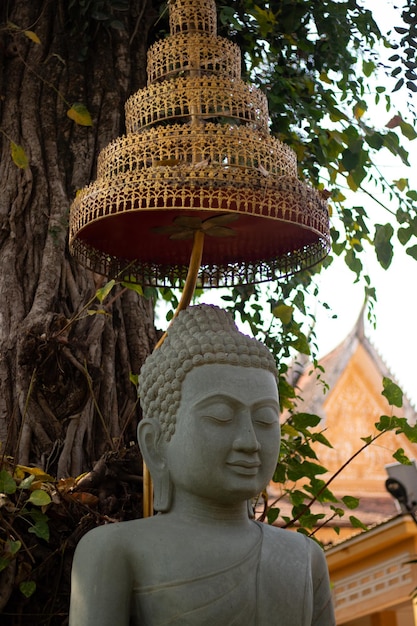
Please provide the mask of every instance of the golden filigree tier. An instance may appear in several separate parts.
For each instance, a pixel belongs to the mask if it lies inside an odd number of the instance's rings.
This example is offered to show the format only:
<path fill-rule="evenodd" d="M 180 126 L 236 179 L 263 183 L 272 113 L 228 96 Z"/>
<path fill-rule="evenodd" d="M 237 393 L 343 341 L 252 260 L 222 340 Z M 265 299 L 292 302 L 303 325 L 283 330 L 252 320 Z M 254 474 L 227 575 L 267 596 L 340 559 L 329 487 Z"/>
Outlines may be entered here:
<path fill-rule="evenodd" d="M 169 15 L 170 31 L 172 35 L 181 32 L 191 32 L 197 30 L 203 32 L 210 33 L 215 35 L 217 30 L 217 21 L 216 6 L 214 0 L 170 0 L 169 5 L 170 11 Z"/>
<path fill-rule="evenodd" d="M 227 264 L 220 261 L 215 265 L 202 263 L 197 282 L 197 288 L 211 288 L 228 287 L 274 281 L 281 276 L 286 276 L 310 267 L 322 261 L 325 255 L 322 241 L 318 240 L 309 246 L 294 250 L 290 258 L 289 253 L 275 260 L 261 260 L 254 263 L 250 261 L 238 261 Z M 143 286 L 180 287 L 184 284 L 188 271 L 188 263 L 182 264 L 172 260 L 164 266 L 157 263 L 130 262 L 118 255 L 103 255 L 102 251 L 94 249 L 90 244 L 80 239 L 75 239 L 72 245 L 72 253 L 82 265 L 94 272 L 107 276 L 119 276 L 129 281 L 135 279 Z"/>
<path fill-rule="evenodd" d="M 139 91 L 129 98 L 125 108 L 127 133 L 135 133 L 144 128 L 164 122 L 202 123 L 206 120 L 212 121 L 221 118 L 225 121 L 246 124 L 267 134 L 268 126 L 268 108 L 266 96 L 255 87 L 247 84 L 240 80 L 235 81 L 216 77 L 203 76 L 201 77 L 182 77 L 169 81 L 153 84 Z"/>
<path fill-rule="evenodd" d="M 98 180 L 80 192 L 73 204 L 70 236 L 72 249 L 86 266 L 101 273 L 114 275 L 124 270 L 126 275 L 134 276 L 143 285 L 180 285 L 185 278 L 192 246 L 192 238 L 196 229 L 207 230 L 199 281 L 199 285 L 211 287 L 228 286 L 245 283 L 250 275 L 250 283 L 273 279 L 304 268 L 321 259 L 328 248 L 328 216 L 326 204 L 318 193 L 295 178 L 286 177 L 276 178 L 274 185 L 239 186 L 219 185 L 216 180 L 204 179 L 204 185 L 185 184 L 180 168 L 176 168 L 177 180 L 173 181 L 172 168 L 163 167 L 157 172 L 159 176 L 141 180 L 140 186 L 134 175 L 123 179 Z M 211 217 L 224 218 L 225 214 L 232 215 L 236 218 L 227 230 L 229 237 L 204 227 Z"/>
<path fill-rule="evenodd" d="M 217 180 L 220 185 L 229 182 L 233 185 L 272 186 L 276 177 L 287 176 L 297 178 L 297 165 L 296 156 L 293 150 L 278 140 L 270 136 L 265 136 L 246 127 L 229 127 L 209 123 L 201 127 L 189 125 L 177 125 L 149 129 L 138 134 L 131 133 L 112 142 L 98 156 L 97 179 L 112 179 L 124 176 L 130 178 L 135 177 L 139 184 L 142 179 L 159 178 L 162 171 L 165 178 L 176 180 L 180 177 L 184 180 L 197 184 L 204 184 L 204 178 Z"/>
<path fill-rule="evenodd" d="M 199 32 L 200 33 L 180 33 L 155 43 L 148 51 L 148 84 L 193 72 L 197 68 L 201 75 L 215 74 L 233 79 L 239 79 L 241 75 L 241 55 L 239 47 L 226 39 Z"/>

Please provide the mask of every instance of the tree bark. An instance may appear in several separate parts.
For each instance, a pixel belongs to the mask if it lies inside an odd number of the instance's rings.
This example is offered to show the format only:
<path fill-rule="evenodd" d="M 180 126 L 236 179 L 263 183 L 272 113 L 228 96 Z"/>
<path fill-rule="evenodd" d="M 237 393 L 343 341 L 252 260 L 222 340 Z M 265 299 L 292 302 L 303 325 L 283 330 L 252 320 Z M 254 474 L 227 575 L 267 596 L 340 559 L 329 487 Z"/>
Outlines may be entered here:
<path fill-rule="evenodd" d="M 67 232 L 69 206 L 77 190 L 94 178 L 98 153 L 105 145 L 124 132 L 124 104 L 128 96 L 146 83 L 146 54 L 148 34 L 156 14 L 151 0 L 130 0 L 128 11 L 114 11 L 111 1 L 105 4 L 110 18 L 100 21 L 93 16 L 94 2 L 86 10 L 78 1 L 16 0 L 3 3 L 0 12 L 0 147 L 0 430 L 1 452 L 26 465 L 33 464 L 59 476 L 77 475 L 91 468 L 104 452 L 117 449 L 135 438 L 135 426 L 139 418 L 136 390 L 130 379 L 130 373 L 137 374 L 143 361 L 156 341 L 152 302 L 116 287 L 105 314 L 88 315 L 83 309 L 106 279 L 83 269 L 69 254 Z M 85 103 L 93 119 L 93 127 L 80 126 L 67 117 L 67 111 L 74 102 Z M 18 168 L 11 156 L 11 142 L 23 147 L 29 162 L 27 168 Z M 32 31 L 40 38 L 37 44 L 26 31 Z M 112 24 L 113 18 L 124 25 Z"/>

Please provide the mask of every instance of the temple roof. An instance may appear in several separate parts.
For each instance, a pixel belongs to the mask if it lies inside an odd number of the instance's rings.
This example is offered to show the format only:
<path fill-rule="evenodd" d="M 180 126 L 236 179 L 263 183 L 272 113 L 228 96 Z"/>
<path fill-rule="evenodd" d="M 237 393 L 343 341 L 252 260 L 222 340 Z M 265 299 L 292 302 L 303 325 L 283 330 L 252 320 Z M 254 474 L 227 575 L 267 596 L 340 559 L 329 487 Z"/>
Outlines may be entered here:
<path fill-rule="evenodd" d="M 351 331 L 343 341 L 330 352 L 319 360 L 319 364 L 325 371 L 323 378 L 331 393 L 334 391 L 347 367 L 358 350 L 362 349 L 368 357 L 369 373 L 380 394 L 382 390 L 382 377 L 388 377 L 401 387 L 401 381 L 397 380 L 373 344 L 365 335 L 364 322 L 366 311 L 366 304 L 364 304 L 356 323 Z M 319 390 L 324 387 L 317 384 L 317 378 L 309 373 L 314 369 L 312 363 L 302 354 L 293 364 L 289 373 L 290 382 L 302 391 L 303 404 L 299 408 L 304 411 L 308 405 L 308 411 L 326 418 L 325 406 L 329 395 Z M 408 398 L 404 394 L 403 399 L 402 415 L 406 417 L 411 424 L 417 421 L 417 413 Z"/>
<path fill-rule="evenodd" d="M 298 389 L 300 397 L 297 407 L 297 411 L 317 414 L 323 419 L 316 430 L 322 431 L 334 447 L 328 448 L 319 444 L 314 448 L 320 463 L 330 471 L 321 477 L 326 481 L 345 464 L 364 444 L 364 437 L 379 435 L 375 425 L 381 415 L 395 415 L 406 418 L 410 424 L 416 423 L 417 414 L 408 399 L 404 395 L 402 408 L 391 407 L 383 395 L 382 377 L 387 377 L 398 383 L 381 357 L 364 332 L 365 306 L 354 327 L 345 340 L 319 361 L 319 366 L 324 369 L 324 373 L 314 369 L 312 364 L 301 359 L 291 367 L 290 380 Z M 396 462 L 392 455 L 400 447 L 411 459 L 416 457 L 416 446 L 411 444 L 405 435 L 388 432 L 383 434 L 350 462 L 329 486 L 338 497 L 349 495 L 361 498 L 360 508 L 351 513 L 368 525 L 378 524 L 398 513 L 395 502 L 385 489 L 386 472 L 385 465 Z M 336 525 L 344 526 L 339 519 Z M 322 380 L 316 378 L 319 373 Z"/>

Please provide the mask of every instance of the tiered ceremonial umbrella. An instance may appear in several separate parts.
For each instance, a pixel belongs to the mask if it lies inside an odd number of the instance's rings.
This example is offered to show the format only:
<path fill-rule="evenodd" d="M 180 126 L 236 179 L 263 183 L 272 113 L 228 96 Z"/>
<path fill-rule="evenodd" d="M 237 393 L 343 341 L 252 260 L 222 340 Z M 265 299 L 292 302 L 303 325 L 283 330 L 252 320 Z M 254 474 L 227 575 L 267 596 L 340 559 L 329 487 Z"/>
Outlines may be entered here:
<path fill-rule="evenodd" d="M 170 35 L 154 44 L 148 51 L 148 85 L 130 97 L 126 104 L 126 135 L 115 140 L 99 154 L 96 180 L 78 193 L 70 211 L 70 248 L 80 262 L 97 273 L 136 280 L 140 285 L 184 287 L 179 309 L 188 305 L 195 287 L 217 287 L 271 281 L 311 266 L 324 258 L 330 246 L 327 204 L 320 194 L 298 178 L 296 156 L 293 150 L 270 135 L 267 100 L 264 94 L 254 86 L 241 80 L 241 54 L 236 44 L 217 36 L 215 0 L 170 0 Z"/>

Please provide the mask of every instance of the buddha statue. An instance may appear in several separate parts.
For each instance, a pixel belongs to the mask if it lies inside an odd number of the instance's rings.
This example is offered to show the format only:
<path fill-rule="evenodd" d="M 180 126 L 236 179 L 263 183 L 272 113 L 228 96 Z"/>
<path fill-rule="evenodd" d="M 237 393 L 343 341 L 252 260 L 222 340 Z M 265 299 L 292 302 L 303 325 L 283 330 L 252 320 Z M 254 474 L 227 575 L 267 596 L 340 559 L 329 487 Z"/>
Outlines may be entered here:
<path fill-rule="evenodd" d="M 279 409 L 276 366 L 272 356 L 263 344 L 239 332 L 230 315 L 218 307 L 200 305 L 183 310 L 171 325 L 164 343 L 146 361 L 140 374 L 140 394 L 143 416 L 138 428 L 140 447 L 153 479 L 155 517 L 105 525 L 88 532 L 79 543 L 73 563 L 70 626 L 265 626 L 335 626 L 327 567 L 322 550 L 314 541 L 300 534 L 255 521 L 248 515 L 248 502 L 263 490 L 271 479 L 277 462 L 280 444 Z"/>

